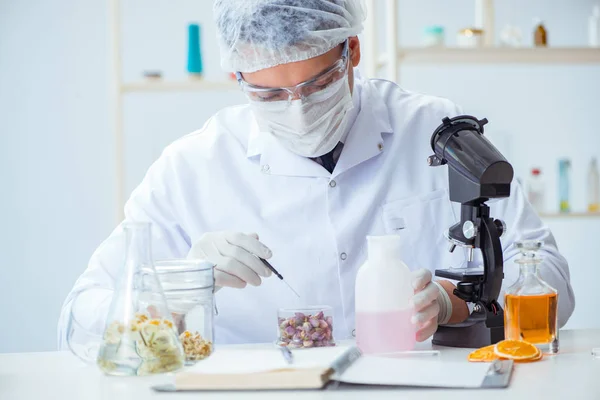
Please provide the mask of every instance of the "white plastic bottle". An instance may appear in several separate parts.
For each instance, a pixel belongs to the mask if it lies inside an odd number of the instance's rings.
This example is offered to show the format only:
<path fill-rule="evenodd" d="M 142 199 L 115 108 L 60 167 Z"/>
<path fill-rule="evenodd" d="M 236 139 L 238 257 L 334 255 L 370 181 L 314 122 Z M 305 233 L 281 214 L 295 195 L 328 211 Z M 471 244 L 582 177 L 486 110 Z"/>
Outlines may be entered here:
<path fill-rule="evenodd" d="M 357 273 L 355 290 L 356 330 L 357 345 L 364 354 L 387 353 L 412 350 L 416 344 L 415 327 L 411 320 L 413 312 L 409 302 L 414 292 L 411 280 L 411 273 L 407 265 L 402 260 L 401 248 L 402 238 L 397 235 L 367 237 L 368 247 L 368 259 L 361 267 Z"/>
<path fill-rule="evenodd" d="M 589 18 L 588 32 L 589 38 L 589 45 L 592 47 L 600 47 L 600 4 L 596 4 L 593 9 L 592 14 Z"/>
<path fill-rule="evenodd" d="M 541 171 L 537 168 L 533 168 L 527 184 L 527 191 L 528 199 L 530 203 L 537 212 L 544 212 L 545 194 L 545 189 L 543 180 L 541 176 Z"/>

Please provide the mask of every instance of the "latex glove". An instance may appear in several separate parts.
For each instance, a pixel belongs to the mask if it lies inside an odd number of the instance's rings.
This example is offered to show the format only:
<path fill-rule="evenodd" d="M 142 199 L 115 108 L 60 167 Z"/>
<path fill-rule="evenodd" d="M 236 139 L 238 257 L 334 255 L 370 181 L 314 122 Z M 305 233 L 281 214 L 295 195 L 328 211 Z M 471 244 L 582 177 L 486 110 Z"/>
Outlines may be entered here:
<path fill-rule="evenodd" d="M 233 232 L 211 232 L 205 234 L 193 245 L 188 254 L 187 259 L 202 258 L 215 264 L 215 285 L 217 290 L 222 287 L 244 288 L 248 284 L 258 287 L 261 283 L 261 277 L 269 277 L 272 273 L 257 257 L 267 259 L 272 256 L 272 251 L 259 241 L 256 233 L 248 234 Z"/>
<path fill-rule="evenodd" d="M 431 271 L 424 269 L 420 269 L 412 272 L 412 282 L 415 292 L 411 302 L 414 310 L 413 321 L 417 328 L 416 337 L 418 342 L 424 341 L 431 337 L 436 331 L 439 324 L 444 324 L 448 322 L 452 313 L 452 306 L 449 296 L 442 286 L 437 283 L 432 281 L 432 276 Z"/>

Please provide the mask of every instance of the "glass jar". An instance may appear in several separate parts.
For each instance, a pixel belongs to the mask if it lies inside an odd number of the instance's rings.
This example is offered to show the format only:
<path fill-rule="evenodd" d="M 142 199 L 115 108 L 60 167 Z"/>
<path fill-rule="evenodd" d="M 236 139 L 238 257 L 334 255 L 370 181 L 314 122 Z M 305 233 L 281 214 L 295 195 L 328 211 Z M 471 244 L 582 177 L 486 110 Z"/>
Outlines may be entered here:
<path fill-rule="evenodd" d="M 457 46 L 461 48 L 478 48 L 483 47 L 484 42 L 483 38 L 484 32 L 480 29 L 471 28 L 467 28 L 459 31 L 457 37 Z"/>
<path fill-rule="evenodd" d="M 558 353 L 559 346 L 557 314 L 558 304 L 558 293 L 539 276 L 539 266 L 542 260 L 537 253 L 544 243 L 540 241 L 522 241 L 514 243 L 521 253 L 521 258 L 515 261 L 520 267 L 520 274 L 518 280 L 506 290 L 505 299 L 505 339 L 522 340 L 538 346 L 543 352 Z"/>
<path fill-rule="evenodd" d="M 155 262 L 156 272 L 164 292 L 167 304 L 184 350 L 187 365 L 192 364 L 209 356 L 213 352 L 214 334 L 214 264 L 204 260 L 175 260 L 163 260 Z"/>
<path fill-rule="evenodd" d="M 432 26 L 428 26 L 424 28 L 422 40 L 423 42 L 423 46 L 428 47 L 443 47 L 445 43 L 444 30 L 443 26 L 434 25 Z"/>
<path fill-rule="evenodd" d="M 335 342 L 333 336 L 333 312 L 331 307 L 327 306 L 312 306 L 307 308 L 297 309 L 282 309 L 278 310 L 278 338 L 276 344 L 282 346 L 292 349 L 299 349 L 335 346 Z"/>

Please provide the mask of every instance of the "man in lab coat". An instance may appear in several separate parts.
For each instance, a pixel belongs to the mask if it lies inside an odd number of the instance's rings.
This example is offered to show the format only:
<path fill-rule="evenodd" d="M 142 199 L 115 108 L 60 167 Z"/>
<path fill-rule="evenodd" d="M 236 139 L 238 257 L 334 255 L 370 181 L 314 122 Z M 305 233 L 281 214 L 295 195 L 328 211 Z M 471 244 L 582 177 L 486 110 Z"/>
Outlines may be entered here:
<path fill-rule="evenodd" d="M 357 68 L 361 57 L 359 38 L 365 14 L 360 0 L 216 0 L 214 7 L 224 68 L 235 71 L 249 104 L 225 108 L 208 120 L 202 128 L 172 143 L 154 163 L 125 206 L 125 221 L 151 221 L 154 259 L 205 258 L 216 264 L 215 274 L 219 315 L 215 318 L 216 343 L 272 342 L 277 308 L 325 304 L 333 308 L 334 335 L 337 339 L 350 338 L 355 332 L 354 289 L 356 272 L 366 258 L 366 236 L 403 233 L 403 259 L 413 271 L 414 305 L 417 341 L 429 339 L 440 325 L 463 321 L 470 313 L 466 303 L 453 295 L 454 283 L 443 280 L 432 281 L 432 270 L 462 264 L 464 253 L 449 253 L 442 233 L 458 220 L 457 207 L 448 200 L 447 168 L 429 168 L 427 162 L 430 136 L 444 117 L 459 115 L 461 111 L 449 100 L 408 92 L 392 82 L 360 78 Z M 567 262 L 558 251 L 554 238 L 532 209 L 515 182 L 509 198 L 491 204 L 491 215 L 507 222 L 508 230 L 502 241 L 505 261 L 504 289 L 516 281 L 519 271 L 512 261 L 517 253 L 512 244 L 517 240 L 529 239 L 544 240 L 542 277 L 559 292 L 559 326 L 565 325 L 575 305 Z M 59 324 L 59 342 L 63 347 L 67 322 L 72 313 L 85 328 L 101 333 L 124 255 L 124 233 L 120 225 L 94 253 L 88 266 L 65 301 Z M 299 300 L 257 258 L 267 258 L 300 293 Z"/>

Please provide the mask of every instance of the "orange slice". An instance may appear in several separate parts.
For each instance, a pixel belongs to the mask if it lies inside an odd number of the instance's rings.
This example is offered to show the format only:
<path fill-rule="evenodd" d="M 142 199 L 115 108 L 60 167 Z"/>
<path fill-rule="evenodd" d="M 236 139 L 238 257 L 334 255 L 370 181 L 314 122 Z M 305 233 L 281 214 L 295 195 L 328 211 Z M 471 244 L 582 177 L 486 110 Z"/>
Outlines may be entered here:
<path fill-rule="evenodd" d="M 524 341 L 512 340 L 504 340 L 497 343 L 494 347 L 494 352 L 498 357 L 503 358 L 517 360 L 530 360 L 539 356 L 540 350 L 532 344 Z"/>
<path fill-rule="evenodd" d="M 495 354 L 494 349 L 495 345 L 491 345 L 476 350 L 470 353 L 468 357 L 468 361 L 473 362 L 490 362 L 500 358 Z"/>
<path fill-rule="evenodd" d="M 543 358 L 543 354 L 538 348 L 538 355 L 530 359 L 518 360 L 514 360 L 517 362 L 522 363 L 526 363 L 538 361 L 542 359 Z"/>

